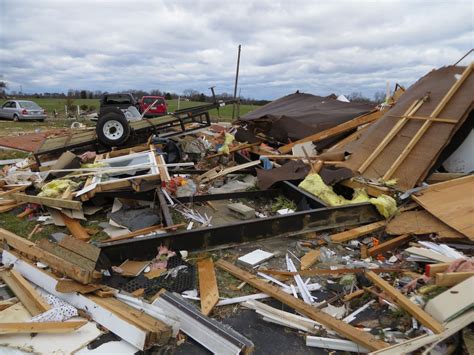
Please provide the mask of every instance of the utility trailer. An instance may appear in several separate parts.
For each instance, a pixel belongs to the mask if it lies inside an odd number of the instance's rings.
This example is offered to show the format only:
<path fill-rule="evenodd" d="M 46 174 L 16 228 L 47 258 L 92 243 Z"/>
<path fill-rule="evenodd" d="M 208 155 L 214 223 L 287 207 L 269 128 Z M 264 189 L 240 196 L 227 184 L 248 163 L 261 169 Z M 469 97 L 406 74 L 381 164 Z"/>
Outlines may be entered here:
<path fill-rule="evenodd" d="M 214 103 L 178 110 L 168 115 L 154 118 L 143 118 L 139 120 L 129 121 L 123 112 L 119 109 L 113 110 L 108 110 L 107 114 L 99 118 L 96 128 L 77 132 L 64 133 L 60 136 L 48 138 L 37 150 L 34 154 L 36 160 L 40 164 L 40 156 L 45 154 L 58 153 L 79 148 L 84 148 L 89 147 L 99 153 L 108 151 L 113 147 L 119 147 L 124 148 L 140 144 L 147 141 L 150 135 L 154 134 L 162 138 L 171 137 L 186 134 L 207 127 L 211 125 L 209 111 L 213 109 L 217 109 L 236 102 L 235 100 L 215 100 Z"/>

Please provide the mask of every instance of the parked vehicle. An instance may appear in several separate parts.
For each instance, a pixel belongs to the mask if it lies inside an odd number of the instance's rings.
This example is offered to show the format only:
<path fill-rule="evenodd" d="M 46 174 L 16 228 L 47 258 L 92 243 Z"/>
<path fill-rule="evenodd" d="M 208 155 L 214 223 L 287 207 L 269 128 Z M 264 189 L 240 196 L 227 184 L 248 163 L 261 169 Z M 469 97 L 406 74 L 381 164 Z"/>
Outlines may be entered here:
<path fill-rule="evenodd" d="M 168 110 L 166 102 L 164 97 L 156 96 L 143 96 L 139 102 L 139 109 L 142 114 L 146 109 L 145 117 L 154 117 L 159 116 L 166 115 Z M 154 105 L 151 107 L 147 110 L 150 105 Z"/>
<path fill-rule="evenodd" d="M 105 94 L 101 97 L 100 104 L 99 116 L 105 115 L 110 108 L 126 110 L 131 106 L 133 106 L 139 109 L 139 105 L 137 101 L 134 96 L 130 93 L 113 93 L 111 94 Z"/>
<path fill-rule="evenodd" d="M 37 120 L 42 122 L 47 118 L 46 111 L 33 101 L 21 100 L 9 100 L 0 107 L 0 118 L 10 119 L 15 121 L 26 120 Z"/>

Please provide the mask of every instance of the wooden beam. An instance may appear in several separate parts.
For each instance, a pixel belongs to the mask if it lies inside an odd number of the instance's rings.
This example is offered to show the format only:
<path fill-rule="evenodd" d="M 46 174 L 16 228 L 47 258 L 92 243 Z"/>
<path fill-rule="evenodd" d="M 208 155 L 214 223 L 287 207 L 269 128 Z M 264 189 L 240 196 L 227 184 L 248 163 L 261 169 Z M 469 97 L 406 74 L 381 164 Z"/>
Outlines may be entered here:
<path fill-rule="evenodd" d="M 93 278 L 93 273 L 82 268 L 72 263 L 68 260 L 63 259 L 42 249 L 35 244 L 4 229 L 0 228 L 0 237 L 11 247 L 22 253 L 31 259 L 40 261 L 48 265 L 52 269 L 77 281 L 84 284 L 88 284 L 92 282 Z"/>
<path fill-rule="evenodd" d="M 362 268 L 341 268 L 337 269 L 315 269 L 303 270 L 296 272 L 278 270 L 264 269 L 258 270 L 263 273 L 271 275 L 290 276 L 299 275 L 303 277 L 310 277 L 322 275 L 332 275 L 354 273 L 361 273 L 366 271 L 368 269 Z M 370 270 L 376 273 L 401 272 L 407 271 L 407 269 L 393 268 L 375 268 Z"/>
<path fill-rule="evenodd" d="M 163 217 L 166 226 L 171 226 L 175 223 L 173 223 L 173 219 L 167 204 L 167 201 L 160 187 L 156 188 L 156 192 L 158 199 L 160 207 Z"/>
<path fill-rule="evenodd" d="M 454 124 L 458 123 L 458 121 L 454 119 L 440 118 L 436 118 L 420 116 L 403 116 L 387 115 L 390 117 L 405 118 L 409 119 L 413 119 L 420 120 L 437 122 Z"/>
<path fill-rule="evenodd" d="M 20 274 L 14 270 L 8 271 L 1 271 L 0 276 L 7 285 L 24 306 L 33 317 L 37 315 L 45 312 L 51 308 L 36 291 L 28 281 L 23 278 L 21 274 Z"/>
<path fill-rule="evenodd" d="M 260 165 L 260 160 L 255 160 L 257 161 L 253 161 L 235 166 L 219 170 L 219 167 L 214 169 L 212 169 L 196 178 L 196 179 L 202 183 L 206 183 L 210 181 L 215 179 L 240 170 L 252 167 L 258 165 Z"/>
<path fill-rule="evenodd" d="M 423 123 L 423 124 L 410 141 L 392 165 L 386 172 L 383 177 L 384 181 L 390 179 L 395 172 L 402 163 L 411 152 L 415 146 L 431 125 L 433 121 L 429 120 Z M 429 117 L 432 118 L 436 118 L 442 111 L 454 95 L 464 82 L 470 75 L 474 66 L 472 62 L 464 71 L 460 78 L 456 81 L 438 104 L 434 110 Z"/>
<path fill-rule="evenodd" d="M 408 122 L 408 118 L 402 118 L 394 125 L 390 131 L 379 144 L 376 148 L 370 155 L 361 165 L 358 170 L 360 174 L 364 173 L 367 169 L 391 141 L 405 125 Z M 416 100 L 409 107 L 406 111 L 403 116 L 410 116 L 416 113 L 421 106 L 428 100 L 428 96 L 425 96 L 424 98 Z"/>
<path fill-rule="evenodd" d="M 452 272 L 448 273 L 437 273 L 436 276 L 436 285 L 439 286 L 446 287 L 450 287 L 456 285 L 461 282 L 473 276 L 474 276 L 474 272 Z"/>
<path fill-rule="evenodd" d="M 460 178 L 466 176 L 466 174 L 464 173 L 432 173 L 431 175 L 427 177 L 426 182 L 429 184 L 433 184 L 446 181 L 455 179 Z"/>
<path fill-rule="evenodd" d="M 11 196 L 18 202 L 22 202 L 38 204 L 47 206 L 52 207 L 63 208 L 77 210 L 82 210 L 82 203 L 78 201 L 70 200 L 57 199 L 55 198 L 41 197 L 23 194 L 15 193 Z"/>
<path fill-rule="evenodd" d="M 72 332 L 80 328 L 88 322 L 84 320 L 82 321 L 52 322 L 29 322 L 7 323 L 0 323 L 0 334 L 14 334 L 37 333 L 45 333 L 49 334 L 66 333 Z"/>
<path fill-rule="evenodd" d="M 6 191 L 0 191 L 0 198 L 5 198 L 5 197 L 17 192 L 23 191 L 28 187 L 31 185 L 21 185 L 23 186 L 16 187 Z"/>
<path fill-rule="evenodd" d="M 62 247 L 57 244 L 53 243 L 46 239 L 42 239 L 36 243 L 40 248 L 64 260 L 67 260 L 72 263 L 80 267 L 85 270 L 92 272 L 95 270 L 96 263 L 82 256 Z"/>
<path fill-rule="evenodd" d="M 319 260 L 320 255 L 320 251 L 321 250 L 317 249 L 316 250 L 312 250 L 305 254 L 301 259 L 301 261 L 300 266 L 301 270 L 305 270 L 311 267 L 315 262 Z"/>
<path fill-rule="evenodd" d="M 67 228 L 69 230 L 73 237 L 77 239 L 85 242 L 90 240 L 90 235 L 88 234 L 86 229 L 82 226 L 78 220 L 74 219 L 71 218 L 62 213 L 60 213 L 61 217 Z"/>
<path fill-rule="evenodd" d="M 60 246 L 82 256 L 94 262 L 97 262 L 101 251 L 101 249 L 89 243 L 87 243 L 70 236 L 65 236 L 59 243 Z"/>
<path fill-rule="evenodd" d="M 290 152 L 295 145 L 307 142 L 317 142 L 351 130 L 356 128 L 364 124 L 374 121 L 383 116 L 384 112 L 378 110 L 374 110 L 370 112 L 357 117 L 349 121 L 343 123 L 331 128 L 304 138 L 281 147 L 278 150 L 283 154 Z"/>
<path fill-rule="evenodd" d="M 368 184 L 365 184 L 361 182 L 349 179 L 344 181 L 340 182 L 344 186 L 354 189 L 358 188 L 362 188 L 366 189 L 367 193 L 371 196 L 377 197 L 383 194 L 391 196 L 393 195 L 393 192 L 388 188 L 380 186 L 380 187 Z"/>
<path fill-rule="evenodd" d="M 214 264 L 211 258 L 201 259 L 197 262 L 199 278 L 200 299 L 201 305 L 201 311 L 204 315 L 208 316 L 212 310 L 219 300 L 219 293 L 215 273 Z"/>
<path fill-rule="evenodd" d="M 422 309 L 412 302 L 404 295 L 392 286 L 386 281 L 372 271 L 367 271 L 366 275 L 375 285 L 381 289 L 393 299 L 395 300 L 397 304 L 409 313 L 422 324 L 426 327 L 430 329 L 434 332 L 438 334 L 443 332 L 445 327 L 437 321 Z"/>
<path fill-rule="evenodd" d="M 412 238 L 412 234 L 406 234 L 393 238 L 389 240 L 371 248 L 368 251 L 369 256 L 372 256 L 385 253 L 388 251 L 393 251 L 398 247 L 406 243 Z"/>
<path fill-rule="evenodd" d="M 451 262 L 445 262 L 447 263 L 427 264 L 425 267 L 425 275 L 430 277 L 434 277 L 437 273 L 441 273 L 446 271 L 451 264 Z"/>
<path fill-rule="evenodd" d="M 112 242 L 122 240 L 130 239 L 140 235 L 144 235 L 157 231 L 175 230 L 176 229 L 184 226 L 186 224 L 182 223 L 181 224 L 177 224 L 166 227 L 164 227 L 161 225 L 157 225 L 148 227 L 129 233 L 125 235 L 114 238 L 111 238 L 101 241 L 103 243 L 108 242 Z"/>
<path fill-rule="evenodd" d="M 251 147 L 260 145 L 260 142 L 255 142 L 257 143 L 250 143 L 240 144 L 237 146 L 229 149 L 229 153 L 230 153 L 244 149 L 250 148 Z M 224 155 L 228 155 L 222 152 L 220 152 L 218 153 L 209 155 L 204 158 L 209 159 L 216 157 Z"/>
<path fill-rule="evenodd" d="M 265 293 L 294 309 L 298 312 L 310 318 L 328 328 L 335 331 L 342 336 L 347 338 L 371 350 L 376 350 L 386 348 L 388 344 L 376 338 L 370 334 L 362 331 L 342 321 L 338 320 L 314 307 L 305 303 L 301 300 L 289 295 L 276 286 L 271 285 L 260 279 L 256 276 L 245 271 L 228 262 L 221 259 L 217 261 L 216 265 L 227 272 Z"/>
<path fill-rule="evenodd" d="M 352 240 L 376 231 L 383 228 L 386 224 L 385 220 L 380 221 L 366 225 L 354 228 L 350 230 L 335 234 L 331 235 L 331 241 L 335 243 L 342 243 L 347 241 Z"/>

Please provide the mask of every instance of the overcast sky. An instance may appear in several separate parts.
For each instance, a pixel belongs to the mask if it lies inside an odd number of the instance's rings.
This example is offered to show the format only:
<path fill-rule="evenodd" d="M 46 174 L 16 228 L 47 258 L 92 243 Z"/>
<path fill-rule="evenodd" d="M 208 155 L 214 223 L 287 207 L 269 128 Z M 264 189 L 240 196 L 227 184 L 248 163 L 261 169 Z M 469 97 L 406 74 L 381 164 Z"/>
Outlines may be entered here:
<path fill-rule="evenodd" d="M 42 1 L 0 0 L 0 79 L 8 82 L 9 90 L 29 92 L 60 91 L 83 89 L 109 91 L 132 89 L 158 89 L 180 93 L 188 87 L 207 93 L 209 86 L 216 85 L 218 92 L 232 92 L 238 44 L 242 44 L 240 87 L 242 97 L 273 99 L 298 90 L 321 95 L 360 92 L 368 96 L 385 89 L 386 81 L 409 85 L 433 68 L 454 63 L 474 45 L 474 2 L 470 0 L 428 1 L 329 1 L 287 1 L 264 0 L 242 1 L 213 0 L 191 1 L 90 1 L 82 0 Z"/>

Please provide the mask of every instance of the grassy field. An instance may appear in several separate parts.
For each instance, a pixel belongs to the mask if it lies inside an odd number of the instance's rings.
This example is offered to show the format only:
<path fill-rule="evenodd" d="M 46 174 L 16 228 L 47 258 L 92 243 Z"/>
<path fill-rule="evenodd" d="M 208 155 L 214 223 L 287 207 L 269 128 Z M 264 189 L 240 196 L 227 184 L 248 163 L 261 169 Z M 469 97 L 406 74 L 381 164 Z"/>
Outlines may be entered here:
<path fill-rule="evenodd" d="M 48 116 L 52 116 L 52 113 L 55 109 L 58 113 L 60 118 L 65 118 L 65 108 L 66 100 L 57 98 L 31 98 L 30 100 L 35 102 L 47 111 Z M 232 105 L 230 105 L 219 109 L 219 116 L 216 109 L 210 111 L 211 117 L 215 120 L 231 121 L 232 117 Z M 99 99 L 74 99 L 73 104 L 79 106 L 86 105 L 90 107 L 92 106 L 95 110 L 99 109 Z M 180 109 L 202 105 L 202 102 L 184 101 L 180 101 Z M 258 107 L 254 105 L 240 105 L 240 115 L 242 116 Z M 178 107 L 178 100 L 167 100 L 168 108 L 168 112 L 174 112 Z M 2 104 L 7 100 L 0 100 L 0 105 Z"/>

